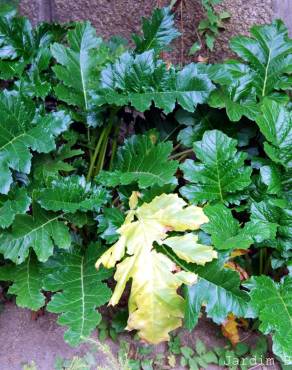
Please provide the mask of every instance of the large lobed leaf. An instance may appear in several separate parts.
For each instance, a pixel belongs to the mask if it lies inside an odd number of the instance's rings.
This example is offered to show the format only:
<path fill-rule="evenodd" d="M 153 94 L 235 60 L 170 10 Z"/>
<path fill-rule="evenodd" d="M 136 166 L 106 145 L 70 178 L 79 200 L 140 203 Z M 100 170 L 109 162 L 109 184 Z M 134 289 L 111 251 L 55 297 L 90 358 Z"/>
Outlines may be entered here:
<path fill-rule="evenodd" d="M 41 117 L 33 103 L 22 98 L 20 94 L 16 94 L 5 91 L 0 94 L 0 110 L 1 114 L 0 133 L 0 193 L 8 194 L 12 181 L 12 175 L 11 170 L 27 173 L 26 174 L 30 173 L 32 155 L 31 150 L 41 153 L 47 153 L 55 149 L 55 137 L 67 129 L 71 121 L 70 117 L 62 111 L 51 113 Z"/>
<path fill-rule="evenodd" d="M 184 310 L 184 300 L 176 291 L 183 283 L 189 285 L 197 281 L 194 273 L 182 271 L 174 273 L 176 269 L 175 263 L 166 256 L 154 250 L 154 242 L 168 245 L 179 257 L 191 262 L 203 265 L 218 255 L 211 247 L 202 245 L 197 243 L 197 237 L 191 233 L 167 238 L 167 231 L 172 230 L 180 232 L 188 230 L 197 230 L 201 224 L 208 221 L 201 208 L 193 206 L 186 206 L 186 203 L 175 194 L 163 194 L 156 197 L 149 203 L 145 203 L 135 210 L 131 210 L 124 223 L 118 231 L 120 238 L 113 246 L 100 257 L 96 264 L 97 269 L 102 263 L 107 268 L 113 267 L 117 264 L 114 277 L 117 282 L 110 304 L 115 305 L 119 302 L 128 280 L 133 279 L 129 301 L 129 309 L 128 330 L 137 329 L 140 337 L 152 343 L 158 343 L 169 338 L 169 332 L 180 326 Z M 119 262 L 127 252 L 128 257 Z"/>
<path fill-rule="evenodd" d="M 13 222 L 17 214 L 22 214 L 27 212 L 29 208 L 32 199 L 28 196 L 27 191 L 23 188 L 16 188 L 11 190 L 7 196 L 0 195 L 0 227 L 5 228 L 9 227 Z"/>
<path fill-rule="evenodd" d="M 258 101 L 267 96 L 285 101 L 287 101 L 287 95 L 281 91 L 291 87 L 292 57 L 292 41 L 288 36 L 288 31 L 281 20 L 276 20 L 272 23 L 267 25 L 253 26 L 250 31 L 252 37 L 242 36 L 237 36 L 232 39 L 230 43 L 231 48 L 246 64 L 232 60 L 222 64 L 213 65 L 209 70 L 209 74 L 212 80 L 220 84 L 220 87 L 212 93 L 209 102 L 212 107 L 221 108 L 225 107 L 227 114 L 232 121 L 239 121 L 243 115 L 254 121 L 259 113 Z"/>
<path fill-rule="evenodd" d="M 63 83 L 58 85 L 55 90 L 58 98 L 72 105 L 76 105 L 84 110 L 88 110 L 89 106 L 89 92 L 92 79 L 97 78 L 97 72 L 96 68 L 97 60 L 92 51 L 97 48 L 101 41 L 100 39 L 96 37 L 96 32 L 89 22 L 82 23 L 77 23 L 75 29 L 68 32 L 68 38 L 69 48 L 63 45 L 55 42 L 51 47 L 52 54 L 59 64 L 52 68 L 58 78 Z"/>
<path fill-rule="evenodd" d="M 108 301 L 111 294 L 110 290 L 102 281 L 110 277 L 111 272 L 102 268 L 97 272 L 93 264 L 103 251 L 100 245 L 92 244 L 86 249 L 84 256 L 80 251 L 64 252 L 55 257 L 55 263 L 59 266 L 44 279 L 44 289 L 57 292 L 52 298 L 47 307 L 48 311 L 61 314 L 57 322 L 62 325 L 68 326 L 68 330 L 64 333 L 64 338 L 70 345 L 75 346 L 88 337 L 101 320 L 101 314 L 95 309 Z"/>
<path fill-rule="evenodd" d="M 292 241 L 292 212 L 291 207 L 287 206 L 286 208 L 275 205 L 270 201 L 262 201 L 257 203 L 253 202 L 251 205 L 251 223 L 260 225 L 259 231 L 257 237 L 259 242 L 265 241 L 265 245 L 284 251 L 287 251 L 291 249 Z"/>
<path fill-rule="evenodd" d="M 270 277 L 264 276 L 251 277 L 253 278 L 244 285 L 250 289 L 251 303 L 261 322 L 260 329 L 264 334 L 271 334 L 273 341 L 273 352 L 283 360 L 286 365 L 291 365 L 292 363 L 291 355 L 292 341 L 292 276 L 287 276 L 279 283 L 274 282 Z"/>
<path fill-rule="evenodd" d="M 136 45 L 136 49 L 135 50 L 138 54 L 148 50 L 154 49 L 156 53 L 157 53 L 164 49 L 176 38 L 180 35 L 174 25 L 174 16 L 171 12 L 171 10 L 168 6 L 160 9 L 154 9 L 151 19 L 143 18 L 143 23 L 142 27 L 143 31 L 143 36 L 133 35 L 133 39 Z"/>
<path fill-rule="evenodd" d="M 237 36 L 232 39 L 230 43 L 231 49 L 245 61 L 249 64 L 253 78 L 253 86 L 255 86 L 257 94 L 260 97 L 271 95 L 274 89 L 281 89 L 283 83 L 285 89 L 286 73 L 292 73 L 292 40 L 288 38 L 288 30 L 281 20 L 275 20 L 270 25 L 253 26 L 250 31 L 252 37 L 242 36 Z"/>
<path fill-rule="evenodd" d="M 174 176 L 178 166 L 178 161 L 170 160 L 168 158 L 172 150 L 172 142 L 156 142 L 157 139 L 147 135 L 134 135 L 127 139 L 123 147 L 119 148 L 113 171 L 104 171 L 99 174 L 97 178 L 98 182 L 107 186 L 127 185 L 134 182 L 137 182 L 140 188 L 145 188 L 156 184 L 162 186 L 167 183 L 175 182 L 176 180 Z"/>
<path fill-rule="evenodd" d="M 213 206 L 208 206 L 203 210 L 209 219 L 209 223 L 202 226 L 203 230 L 211 235 L 212 242 L 216 248 L 220 250 L 231 249 L 245 249 L 247 248 L 256 241 L 268 239 L 270 234 L 261 219 L 254 219 L 250 222 L 246 223 L 244 227 L 240 227 L 239 221 L 233 217 L 230 209 L 221 204 L 217 204 Z"/>
<path fill-rule="evenodd" d="M 244 116 L 248 117 L 250 120 L 254 120 L 259 111 L 255 89 L 253 86 L 253 76 L 250 72 L 249 67 L 237 61 L 232 61 L 232 60 L 222 64 L 213 65 L 209 70 L 209 75 L 214 82 L 218 83 L 222 86 L 214 91 L 213 91 L 208 102 L 212 108 L 226 108 L 226 113 L 231 121 L 239 121 Z"/>
<path fill-rule="evenodd" d="M 282 164 L 285 168 L 292 168 L 292 112 L 288 110 L 285 106 L 270 99 L 266 98 L 261 108 L 261 114 L 257 117 L 256 121 L 262 133 L 265 137 L 267 141 L 264 144 L 264 148 L 267 154 L 274 162 Z"/>
<path fill-rule="evenodd" d="M 20 264 L 28 257 L 30 248 L 33 248 L 39 261 L 44 262 L 53 254 L 54 244 L 60 248 L 68 249 L 71 244 L 71 237 L 68 228 L 64 223 L 60 221 L 61 215 L 50 213 L 36 207 L 34 207 L 33 216 L 29 215 L 17 215 L 13 223 L 11 231 L 4 231 L 0 236 L 0 253 L 17 264 Z"/>
<path fill-rule="evenodd" d="M 199 203 L 208 201 L 213 202 L 233 203 L 240 199 L 240 192 L 246 188 L 250 183 L 251 168 L 244 165 L 244 162 L 247 157 L 246 153 L 238 152 L 236 148 L 237 141 L 230 138 L 220 131 L 216 130 L 206 131 L 203 136 L 202 141 L 199 141 L 194 144 L 194 152 L 201 163 L 191 160 L 185 161 L 181 168 L 184 173 L 184 178 L 191 183 L 181 188 L 181 194 L 192 202 Z"/>
<path fill-rule="evenodd" d="M 113 64 L 108 65 L 101 73 L 100 90 L 97 102 L 100 105 L 107 103 L 121 106 L 130 104 L 139 111 L 144 112 L 154 103 L 156 107 L 163 109 L 168 114 L 174 110 L 176 103 L 180 104 L 184 109 L 192 112 L 198 104 L 206 102 L 210 93 L 214 88 L 208 76 L 201 67 L 193 63 L 188 65 L 181 70 L 176 72 L 173 67 L 169 68 L 163 61 L 155 59 L 153 50 L 149 50 L 141 54 L 134 56 L 127 51 Z"/>
<path fill-rule="evenodd" d="M 195 271 L 198 275 L 198 282 L 194 285 L 185 288 L 185 293 L 187 301 L 185 316 L 187 329 L 193 329 L 198 320 L 202 305 L 204 305 L 208 317 L 212 318 L 213 321 L 219 324 L 223 323 L 230 312 L 239 317 L 244 317 L 248 315 L 249 309 L 249 298 L 248 294 L 240 289 L 240 278 L 238 273 L 232 270 L 226 269 L 220 262 L 214 261 L 205 266 L 196 268 Z"/>
<path fill-rule="evenodd" d="M 31 253 L 24 262 L 19 265 L 8 264 L 0 268 L 0 280 L 11 281 L 14 283 L 9 287 L 8 294 L 16 294 L 16 301 L 17 305 L 24 308 L 28 308 L 36 311 L 42 307 L 45 303 L 45 297 L 41 292 L 43 284 L 42 267 L 33 254 Z"/>
<path fill-rule="evenodd" d="M 37 200 L 41 206 L 47 210 L 56 211 L 62 211 L 66 213 L 74 213 L 79 210 L 84 212 L 92 210 L 93 211 L 98 211 L 103 204 L 108 200 L 108 192 L 102 187 L 91 186 L 91 184 L 86 182 L 84 176 L 71 176 L 69 177 L 61 177 L 57 180 L 53 180 L 48 188 L 42 189 L 38 192 Z"/>

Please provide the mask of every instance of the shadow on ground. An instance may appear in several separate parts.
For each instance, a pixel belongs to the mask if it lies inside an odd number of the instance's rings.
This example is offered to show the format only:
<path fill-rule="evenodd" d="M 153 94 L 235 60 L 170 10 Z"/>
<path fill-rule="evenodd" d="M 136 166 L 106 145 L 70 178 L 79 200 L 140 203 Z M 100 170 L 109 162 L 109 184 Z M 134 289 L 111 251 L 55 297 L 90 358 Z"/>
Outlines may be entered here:
<path fill-rule="evenodd" d="M 83 356 L 90 351 L 91 345 L 84 344 L 76 348 L 72 348 L 64 342 L 63 337 L 65 328 L 56 324 L 56 315 L 47 313 L 33 321 L 29 310 L 19 308 L 12 303 L 6 303 L 3 311 L 0 315 L 0 370 L 23 370 L 23 366 L 34 361 L 38 370 L 54 370 L 56 357 L 67 358 L 71 358 L 74 356 Z M 200 339 L 210 348 L 217 346 L 224 346 L 226 342 L 215 325 L 208 320 L 202 319 L 194 331 L 190 333 L 184 330 L 180 330 L 180 337 L 184 345 L 187 345 L 193 348 L 197 339 Z M 95 350 L 96 364 L 103 369 L 107 361 L 106 355 L 101 351 Z M 112 341 L 106 341 L 114 355 L 118 350 L 118 344 Z M 155 351 L 166 353 L 167 349 L 166 343 L 155 347 Z M 133 341 L 129 335 L 124 335 L 123 339 L 130 342 Z M 219 367 L 211 365 L 207 370 L 212 370 L 219 369 Z M 173 367 L 174 370 L 183 369 L 180 367 Z M 93 338 L 96 338 L 97 333 L 93 333 Z M 268 369 L 273 370 L 274 366 Z M 257 370 L 261 368 L 257 366 Z"/>

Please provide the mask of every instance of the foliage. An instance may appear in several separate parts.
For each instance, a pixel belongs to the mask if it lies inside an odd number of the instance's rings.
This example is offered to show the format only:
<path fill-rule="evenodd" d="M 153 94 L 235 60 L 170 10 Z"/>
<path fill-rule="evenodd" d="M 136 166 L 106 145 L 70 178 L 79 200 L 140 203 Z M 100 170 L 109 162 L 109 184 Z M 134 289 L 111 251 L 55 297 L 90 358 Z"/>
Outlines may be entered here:
<path fill-rule="evenodd" d="M 124 223 L 118 230 L 120 237 L 118 241 L 100 257 L 96 264 L 97 269 L 102 264 L 108 268 L 114 267 L 126 253 L 130 255 L 117 265 L 114 277 L 117 282 L 110 304 L 115 306 L 119 301 L 128 280 L 132 277 L 132 288 L 129 300 L 129 310 L 128 329 L 137 329 L 141 338 L 151 343 L 157 343 L 168 339 L 168 332 L 180 326 L 183 314 L 184 300 L 175 292 L 183 283 L 188 285 L 196 283 L 196 275 L 190 272 L 178 272 L 174 274 L 175 265 L 168 257 L 154 250 L 153 243 L 164 244 L 168 246 L 182 259 L 202 265 L 216 257 L 217 253 L 210 247 L 197 243 L 197 238 L 194 234 L 188 233 L 181 236 L 167 237 L 167 230 L 171 230 L 179 232 L 198 229 L 201 224 L 207 221 L 201 209 L 192 205 L 185 208 L 186 203 L 175 194 L 162 194 L 149 203 L 145 203 L 136 210 L 132 209 L 127 216 Z M 133 221 L 136 216 L 137 221 Z"/>
<path fill-rule="evenodd" d="M 143 21 L 143 34 L 133 36 L 135 44 L 133 48 L 118 36 L 104 42 L 89 23 L 47 24 L 32 27 L 29 21 L 7 8 L 1 8 L 0 35 L 1 122 L 0 127 L 0 276 L 20 306 L 36 310 L 44 307 L 59 315 L 59 323 L 68 327 L 64 340 L 74 346 L 87 339 L 96 326 L 113 337 L 124 328 L 125 315 L 128 330 L 136 329 L 140 337 L 154 344 L 169 339 L 169 333 L 184 322 L 190 330 L 196 325 L 204 306 L 204 314 L 220 325 L 231 319 L 248 319 L 252 327 L 272 336 L 274 352 L 283 362 L 292 344 L 288 331 L 292 258 L 291 241 L 292 216 L 291 205 L 291 102 L 292 42 L 283 23 L 277 20 L 268 25 L 251 27 L 251 36 L 236 36 L 230 46 L 240 59 L 213 65 L 194 63 L 184 66 L 171 65 L 161 58 L 177 35 L 171 8 L 156 9 L 151 18 Z M 97 309 L 109 301 L 116 312 L 124 312 L 123 320 L 105 326 Z M 195 360 L 191 349 L 184 348 L 184 364 L 202 367 L 204 351 Z M 245 348 L 228 349 L 232 358 L 238 359 Z M 140 362 L 146 368 L 154 363 Z M 113 279 L 117 282 L 112 294 Z M 96 271 L 93 263 L 98 259 Z"/>
<path fill-rule="evenodd" d="M 201 0 L 202 6 L 205 12 L 206 18 L 202 19 L 199 24 L 198 29 L 199 33 L 204 37 L 207 48 L 212 51 L 213 50 L 215 41 L 219 34 L 220 30 L 224 30 L 224 21 L 226 21 L 229 17 L 230 19 L 230 15 L 227 11 L 217 12 L 215 8 L 216 5 L 221 3 L 223 0 Z"/>

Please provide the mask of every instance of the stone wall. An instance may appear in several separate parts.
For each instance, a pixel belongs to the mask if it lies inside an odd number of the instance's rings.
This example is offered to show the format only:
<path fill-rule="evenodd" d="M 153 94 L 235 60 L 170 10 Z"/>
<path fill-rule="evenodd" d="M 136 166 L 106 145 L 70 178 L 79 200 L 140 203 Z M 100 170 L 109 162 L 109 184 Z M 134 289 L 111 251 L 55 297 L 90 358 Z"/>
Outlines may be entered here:
<path fill-rule="evenodd" d="M 112 35 L 118 34 L 130 39 L 133 32 L 139 31 L 141 23 L 141 16 L 149 16 L 154 7 L 158 5 L 164 5 L 171 1 L 155 0 L 36 0 L 20 0 L 20 6 L 21 12 L 26 15 L 35 23 L 43 20 L 63 22 L 81 20 L 90 20 L 97 30 L 97 34 L 107 38 Z M 216 42 L 214 51 L 211 56 L 211 60 L 222 59 L 230 56 L 230 52 L 228 48 L 228 41 L 233 34 L 247 34 L 249 29 L 252 24 L 261 24 L 270 22 L 274 16 L 284 17 L 288 20 L 292 18 L 287 12 L 291 9 L 292 0 L 224 0 L 218 8 L 228 10 L 231 14 L 231 19 L 227 22 L 225 31 L 221 32 Z M 191 58 L 187 56 L 190 47 L 197 38 L 195 30 L 199 22 L 203 15 L 200 0 L 184 0 L 177 11 L 176 18 L 177 26 L 183 34 L 183 37 L 176 41 L 175 47 L 171 56 L 171 60 L 186 62 Z M 202 51 L 203 56 L 208 56 L 208 51 Z"/>

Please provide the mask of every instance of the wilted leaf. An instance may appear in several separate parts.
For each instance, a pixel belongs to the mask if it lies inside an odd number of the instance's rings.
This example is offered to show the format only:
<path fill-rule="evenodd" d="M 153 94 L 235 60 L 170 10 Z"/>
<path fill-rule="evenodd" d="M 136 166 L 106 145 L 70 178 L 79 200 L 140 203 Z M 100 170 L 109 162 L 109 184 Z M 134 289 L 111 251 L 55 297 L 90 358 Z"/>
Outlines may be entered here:
<path fill-rule="evenodd" d="M 186 203 L 175 194 L 162 194 L 149 203 L 145 203 L 135 210 L 130 211 L 123 225 L 118 231 L 120 235 L 118 242 L 102 255 L 96 264 L 97 268 L 102 264 L 107 267 L 114 267 L 116 263 L 122 259 L 126 252 L 129 256 L 117 264 L 115 276 L 117 283 L 114 293 L 110 301 L 111 305 L 117 305 L 128 281 L 132 277 L 132 287 L 129 302 L 129 310 L 128 329 L 134 329 L 138 330 L 140 337 L 152 343 L 158 343 L 169 338 L 169 332 L 180 326 L 184 308 L 184 299 L 177 294 L 177 289 L 184 283 L 189 285 L 195 283 L 197 276 L 193 273 L 182 271 L 174 273 L 176 268 L 175 263 L 163 254 L 154 250 L 154 242 L 160 244 L 164 243 L 169 245 L 177 255 L 193 262 L 203 264 L 217 257 L 211 247 L 203 246 L 196 243 L 196 238 L 187 234 L 180 237 L 172 237 L 167 240 L 167 232 L 171 230 L 180 232 L 188 230 L 197 230 L 201 224 L 208 221 L 201 208 L 193 206 L 186 206 Z M 187 245 L 181 242 L 187 238 Z M 199 252 L 203 250 L 203 257 Z"/>

